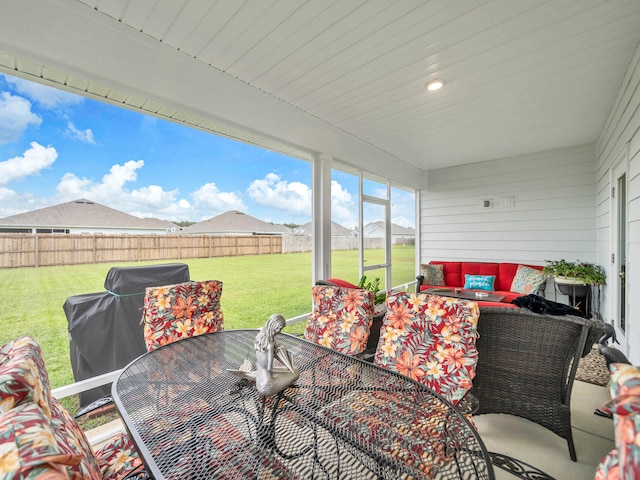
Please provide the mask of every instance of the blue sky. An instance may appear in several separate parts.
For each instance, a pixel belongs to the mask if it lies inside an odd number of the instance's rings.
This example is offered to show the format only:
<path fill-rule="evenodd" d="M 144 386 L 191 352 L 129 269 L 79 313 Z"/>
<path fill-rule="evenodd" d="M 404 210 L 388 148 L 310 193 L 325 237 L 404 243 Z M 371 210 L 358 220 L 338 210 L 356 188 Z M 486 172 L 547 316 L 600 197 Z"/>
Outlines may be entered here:
<path fill-rule="evenodd" d="M 0 218 L 77 199 L 84 198 L 139 217 L 152 217 L 175 221 L 187 220 L 197 222 L 230 210 L 237 209 L 266 221 L 301 224 L 310 221 L 311 199 L 311 163 L 139 113 L 10 76 L 0 74 Z M 334 172 L 332 188 L 332 219 L 350 228 L 357 223 L 357 185 L 353 176 Z M 414 226 L 413 196 L 394 188 L 392 198 L 392 221 L 404 226 Z"/>

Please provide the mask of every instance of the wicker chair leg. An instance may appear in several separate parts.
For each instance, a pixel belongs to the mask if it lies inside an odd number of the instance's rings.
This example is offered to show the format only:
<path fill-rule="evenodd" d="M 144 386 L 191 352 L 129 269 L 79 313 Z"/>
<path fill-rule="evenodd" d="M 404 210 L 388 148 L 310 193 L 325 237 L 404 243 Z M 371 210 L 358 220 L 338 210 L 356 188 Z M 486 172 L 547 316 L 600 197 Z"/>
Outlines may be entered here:
<path fill-rule="evenodd" d="M 568 440 L 567 440 L 569 451 L 570 457 L 573 462 L 577 462 L 577 456 L 573 439 L 572 434 Z"/>

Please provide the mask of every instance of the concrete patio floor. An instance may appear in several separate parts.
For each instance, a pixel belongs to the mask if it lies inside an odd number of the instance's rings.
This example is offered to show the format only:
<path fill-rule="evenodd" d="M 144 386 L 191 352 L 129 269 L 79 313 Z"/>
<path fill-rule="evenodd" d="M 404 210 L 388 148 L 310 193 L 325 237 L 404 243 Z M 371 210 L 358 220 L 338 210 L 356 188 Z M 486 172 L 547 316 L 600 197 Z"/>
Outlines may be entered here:
<path fill-rule="evenodd" d="M 573 388 L 572 399 L 572 423 L 578 461 L 574 462 L 570 459 L 566 441 L 548 430 L 530 421 L 509 415 L 495 414 L 475 416 L 474 421 L 488 451 L 504 454 L 536 467 L 557 480 L 593 480 L 598 463 L 614 446 L 612 420 L 595 415 L 593 411 L 608 399 L 607 390 L 603 387 L 576 381 Z M 90 441 L 98 440 L 106 434 L 112 434 L 123 427 L 118 419 L 104 426 L 87 432 Z M 499 468 L 494 467 L 497 480 L 513 480 L 515 477 Z"/>
<path fill-rule="evenodd" d="M 491 452 L 501 453 L 518 459 L 540 469 L 557 480 L 593 480 L 597 466 L 604 455 L 614 448 L 613 421 L 593 414 L 594 410 L 608 399 L 607 388 L 576 381 L 573 388 L 571 405 L 573 434 L 577 455 L 577 462 L 571 461 L 566 441 L 543 427 L 524 419 L 508 415 L 494 414 L 475 416 L 474 421 L 487 448 Z M 496 480 L 511 480 L 515 477 L 495 466 Z"/>

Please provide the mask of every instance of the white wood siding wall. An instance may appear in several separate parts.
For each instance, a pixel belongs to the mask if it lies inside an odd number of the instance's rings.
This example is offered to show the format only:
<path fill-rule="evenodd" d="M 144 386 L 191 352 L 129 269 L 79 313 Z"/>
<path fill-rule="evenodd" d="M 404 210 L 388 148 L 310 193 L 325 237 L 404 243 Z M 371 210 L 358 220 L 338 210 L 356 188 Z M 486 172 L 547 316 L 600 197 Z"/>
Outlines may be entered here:
<path fill-rule="evenodd" d="M 595 146 L 587 145 L 483 162 L 475 164 L 430 171 L 428 177 L 428 188 L 421 192 L 420 221 L 421 235 L 420 246 L 421 264 L 431 260 L 500 261 L 543 265 L 546 259 L 558 259 L 596 261 L 596 173 Z M 492 200 L 492 208 L 483 208 L 483 200 Z M 513 201 L 513 207 L 504 203 L 510 196 Z"/>
<path fill-rule="evenodd" d="M 628 356 L 632 363 L 640 365 L 640 297 L 638 293 L 640 282 L 640 46 L 636 52 L 622 85 L 615 104 L 597 145 L 598 229 L 598 261 L 607 268 L 608 277 L 615 273 L 610 268 L 611 241 L 610 220 L 610 172 L 622 153 L 628 162 L 627 213 L 628 224 L 627 229 L 628 240 L 627 249 L 627 285 L 628 309 L 626 317 L 628 324 L 627 334 L 629 346 Z M 605 296 L 602 306 L 605 320 L 611 320 L 608 310 L 609 299 L 604 288 Z"/>

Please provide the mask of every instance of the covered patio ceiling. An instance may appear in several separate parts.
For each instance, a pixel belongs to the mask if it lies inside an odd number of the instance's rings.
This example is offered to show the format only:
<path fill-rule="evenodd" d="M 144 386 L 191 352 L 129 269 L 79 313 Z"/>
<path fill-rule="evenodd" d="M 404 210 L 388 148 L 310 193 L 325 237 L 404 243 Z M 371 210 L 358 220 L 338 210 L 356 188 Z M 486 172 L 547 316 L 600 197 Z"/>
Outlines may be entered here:
<path fill-rule="evenodd" d="M 415 188 L 424 187 L 423 172 L 432 169 L 597 142 L 640 39 L 640 3 L 636 0 L 425 1 L 411 0 L 244 0 L 0 0 L 0 71 L 41 82 L 307 159 L 320 153 Z M 447 81 L 442 91 L 426 92 L 424 83 L 437 78 Z"/>

